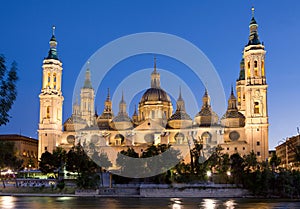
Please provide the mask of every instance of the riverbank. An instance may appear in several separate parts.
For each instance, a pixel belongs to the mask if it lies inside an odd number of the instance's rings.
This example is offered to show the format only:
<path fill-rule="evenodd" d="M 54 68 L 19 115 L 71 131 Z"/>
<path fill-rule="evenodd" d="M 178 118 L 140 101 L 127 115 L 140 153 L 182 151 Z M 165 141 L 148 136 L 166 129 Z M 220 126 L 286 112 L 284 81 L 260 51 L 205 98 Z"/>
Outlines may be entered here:
<path fill-rule="evenodd" d="M 73 187 L 67 187 L 62 190 L 55 189 L 51 188 L 36 188 L 26 187 L 16 188 L 14 187 L 0 188 L 0 196 L 32 196 L 71 197 L 141 197 L 139 198 L 148 197 L 146 198 L 164 197 L 168 198 L 173 197 L 178 197 L 182 198 L 187 197 L 212 198 L 241 198 L 250 196 L 248 191 L 244 189 L 236 187 L 235 185 L 225 185 L 221 184 L 217 185 L 216 184 L 206 185 L 199 184 L 195 185 L 184 184 L 164 185 L 151 185 L 143 184 L 141 185 L 117 185 L 111 188 L 100 188 L 96 190 L 92 190 L 76 189 Z"/>

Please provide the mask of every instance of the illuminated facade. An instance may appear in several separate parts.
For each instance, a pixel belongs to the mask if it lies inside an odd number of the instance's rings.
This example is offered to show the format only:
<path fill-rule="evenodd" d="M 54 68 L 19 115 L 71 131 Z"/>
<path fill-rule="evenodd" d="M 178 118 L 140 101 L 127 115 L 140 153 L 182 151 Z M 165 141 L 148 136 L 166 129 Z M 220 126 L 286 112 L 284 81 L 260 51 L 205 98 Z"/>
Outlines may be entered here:
<path fill-rule="evenodd" d="M 160 75 L 156 68 L 156 59 L 150 81 L 150 88 L 145 91 L 133 116 L 129 117 L 123 95 L 120 99 L 118 115 L 113 113 L 109 89 L 103 111 L 99 116 L 95 113 L 94 108 L 95 96 L 91 81 L 90 69 L 86 70 L 85 80 L 81 89 L 80 98 L 73 106 L 73 113 L 62 126 L 61 115 L 63 98 L 60 90 L 61 80 L 62 64 L 59 60 L 56 53 L 56 41 L 53 34 L 50 43 L 51 48 L 48 57 L 44 59 L 43 87 L 40 96 L 41 105 L 40 110 L 39 139 L 39 157 L 45 150 L 52 151 L 55 146 L 61 146 L 67 149 L 71 148 L 77 141 L 92 143 L 99 149 L 105 149 L 111 146 L 120 151 L 128 146 L 140 148 L 152 143 L 169 143 L 178 148 L 188 150 L 192 144 L 193 140 L 197 140 L 203 143 L 205 153 L 215 146 L 220 145 L 224 148 L 224 152 L 231 154 L 239 152 L 242 156 L 253 150 L 260 160 L 265 160 L 268 156 L 268 125 L 267 98 L 267 88 L 265 70 L 265 49 L 258 36 L 258 26 L 253 15 L 249 26 L 250 30 L 249 41 L 244 49 L 240 72 L 236 85 L 237 99 L 232 88 L 226 113 L 220 117 L 214 112 L 210 104 L 209 92 L 205 90 L 202 100 L 202 107 L 193 119 L 186 112 L 184 98 L 180 91 L 174 110 L 169 94 L 160 87 Z"/>
<path fill-rule="evenodd" d="M 38 166 L 38 140 L 28 137 L 20 135 L 14 134 L 10 134 L 6 135 L 0 135 L 0 141 L 9 142 L 13 142 L 14 144 L 14 153 L 16 157 L 23 160 L 23 165 L 21 165 L 25 168 L 37 168 Z"/>

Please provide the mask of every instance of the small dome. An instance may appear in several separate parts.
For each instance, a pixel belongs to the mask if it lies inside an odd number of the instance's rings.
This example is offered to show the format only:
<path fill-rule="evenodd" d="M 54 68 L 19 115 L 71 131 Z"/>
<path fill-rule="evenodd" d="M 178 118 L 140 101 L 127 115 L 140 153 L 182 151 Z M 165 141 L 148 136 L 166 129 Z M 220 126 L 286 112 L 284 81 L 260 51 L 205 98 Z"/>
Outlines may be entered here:
<path fill-rule="evenodd" d="M 202 108 L 200 112 L 197 113 L 196 117 L 201 116 L 217 116 L 217 115 L 213 110 L 212 112 L 211 108 L 207 107 L 203 107 L 205 108 Z"/>
<path fill-rule="evenodd" d="M 112 119 L 114 117 L 113 113 L 109 112 L 104 112 L 97 118 L 102 119 Z"/>
<path fill-rule="evenodd" d="M 118 115 L 117 116 L 113 118 L 112 122 L 132 122 L 129 116 L 128 115 L 120 114 Z"/>
<path fill-rule="evenodd" d="M 222 119 L 229 118 L 238 118 L 245 119 L 245 116 L 241 113 L 237 111 L 228 111 L 223 115 Z"/>
<path fill-rule="evenodd" d="M 191 118 L 186 112 L 182 111 L 176 111 L 168 120 L 168 121 L 177 120 L 192 120 Z"/>
<path fill-rule="evenodd" d="M 167 102 L 171 102 L 171 100 L 167 93 L 162 89 L 160 88 L 149 88 L 143 95 L 141 101 L 141 102 L 152 101 L 158 101 Z"/>

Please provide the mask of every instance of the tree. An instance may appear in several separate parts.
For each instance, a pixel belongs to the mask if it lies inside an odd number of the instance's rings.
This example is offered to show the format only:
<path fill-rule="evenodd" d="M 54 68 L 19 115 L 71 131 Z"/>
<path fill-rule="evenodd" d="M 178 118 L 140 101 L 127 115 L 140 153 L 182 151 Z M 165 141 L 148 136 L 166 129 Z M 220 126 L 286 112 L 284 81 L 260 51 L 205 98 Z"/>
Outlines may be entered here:
<path fill-rule="evenodd" d="M 103 152 L 100 153 L 100 154 L 94 150 L 94 152 L 91 158 L 98 166 L 98 167 L 100 171 L 101 179 L 101 183 L 103 186 L 103 170 L 106 169 L 107 169 L 112 166 L 112 164 L 107 155 L 107 153 Z"/>
<path fill-rule="evenodd" d="M 257 170 L 257 166 L 258 164 L 256 155 L 253 150 L 250 153 L 244 156 L 244 159 L 245 167 L 248 174 L 250 171 L 254 171 Z"/>
<path fill-rule="evenodd" d="M 244 164 L 244 160 L 240 155 L 239 153 L 235 153 L 230 156 L 230 163 L 232 178 L 234 181 L 234 183 L 239 184 L 243 182 L 244 170 L 245 165 Z"/>
<path fill-rule="evenodd" d="M 17 95 L 16 86 L 16 81 L 18 80 L 17 71 L 17 65 L 15 61 L 13 62 L 10 70 L 8 71 L 6 67 L 5 61 L 5 57 L 2 55 L 0 55 L 0 126 L 2 125 L 6 125 L 9 121 L 10 117 L 8 113 L 12 106 L 15 100 Z"/>
<path fill-rule="evenodd" d="M 57 169 L 55 165 L 55 160 L 53 156 L 54 155 L 47 151 L 42 154 L 40 159 L 39 168 L 43 174 L 54 173 L 55 170 Z"/>
<path fill-rule="evenodd" d="M 272 171 L 274 171 L 276 167 L 280 165 L 281 161 L 281 159 L 275 154 L 277 153 L 273 153 L 271 159 L 270 160 L 270 164 L 272 168 Z"/>
<path fill-rule="evenodd" d="M 7 168 L 5 169 L 10 169 L 16 171 L 20 169 L 22 167 L 23 161 L 15 156 L 15 150 L 14 148 L 15 144 L 14 142 L 4 141 L 0 141 L 0 178 L 2 178 L 1 174 L 1 170 Z M 4 179 L 2 179 L 3 186 L 5 189 L 5 184 Z"/>
<path fill-rule="evenodd" d="M 83 148 L 80 144 L 78 144 L 70 150 L 67 154 L 66 166 L 66 170 L 77 173 L 77 186 L 80 188 L 94 188 L 98 187 L 99 183 L 99 176 L 97 175 L 97 171 L 100 167 L 88 157 Z"/>

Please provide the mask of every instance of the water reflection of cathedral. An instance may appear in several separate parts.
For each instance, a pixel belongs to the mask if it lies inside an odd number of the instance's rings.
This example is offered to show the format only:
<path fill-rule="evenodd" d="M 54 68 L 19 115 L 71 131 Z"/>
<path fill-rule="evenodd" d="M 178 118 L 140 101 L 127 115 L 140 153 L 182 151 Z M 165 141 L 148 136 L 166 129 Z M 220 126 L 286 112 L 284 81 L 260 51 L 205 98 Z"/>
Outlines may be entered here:
<path fill-rule="evenodd" d="M 198 113 L 193 118 L 186 113 L 184 97 L 179 91 L 175 112 L 168 94 L 160 86 L 160 75 L 156 68 L 156 61 L 151 75 L 150 88 L 146 90 L 132 116 L 128 115 L 124 95 L 120 100 L 118 114 L 113 114 L 112 103 L 108 89 L 103 111 L 100 115 L 95 113 L 94 102 L 94 91 L 91 81 L 91 74 L 89 69 L 86 70 L 85 79 L 80 94 L 80 100 L 73 105 L 73 114 L 62 124 L 63 97 L 61 90 L 62 62 L 58 59 L 56 47 L 57 42 L 53 33 L 50 42 L 50 49 L 48 55 L 43 62 L 43 83 L 40 97 L 39 146 L 39 157 L 45 150 L 52 151 L 57 145 L 68 149 L 73 146 L 77 138 L 90 142 L 101 148 L 112 146 L 120 150 L 124 149 L 128 146 L 133 146 L 140 149 L 151 143 L 169 143 L 176 147 L 187 148 L 192 138 L 199 140 L 203 143 L 206 150 L 217 145 L 221 145 L 227 153 L 232 154 L 237 152 L 243 155 L 253 150 L 261 161 L 268 157 L 268 126 L 267 99 L 267 88 L 264 64 L 266 51 L 258 36 L 258 25 L 253 15 L 249 26 L 250 30 L 249 40 L 244 49 L 238 78 L 236 82 L 236 97 L 232 87 L 228 103 L 227 111 L 220 117 L 214 112 L 210 104 L 209 92 L 205 90 L 202 100 L 202 106 Z"/>

